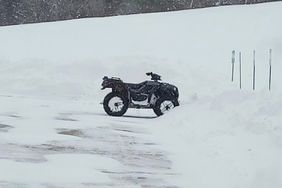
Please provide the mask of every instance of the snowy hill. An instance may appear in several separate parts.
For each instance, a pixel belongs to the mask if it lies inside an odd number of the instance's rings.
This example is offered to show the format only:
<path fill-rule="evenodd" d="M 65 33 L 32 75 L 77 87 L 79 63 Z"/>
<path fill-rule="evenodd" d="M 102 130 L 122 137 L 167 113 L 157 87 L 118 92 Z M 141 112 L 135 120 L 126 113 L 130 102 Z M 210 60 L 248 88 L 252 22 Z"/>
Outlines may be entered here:
<path fill-rule="evenodd" d="M 281 20 L 282 12 L 282 2 L 256 5 L 224 7 L 166 13 L 87 19 L 52 23 L 5 27 L 0 27 L 0 106 L 0 187 L 32 186 L 95 187 L 193 187 L 197 188 L 212 187 L 220 188 L 235 187 L 277 188 L 282 186 L 282 127 L 282 99 L 281 72 L 282 28 Z M 161 118 L 154 118 L 152 111 L 130 110 L 124 118 L 113 118 L 106 116 L 99 102 L 103 100 L 104 92 L 100 91 L 101 78 L 105 75 L 118 76 L 128 82 L 140 82 L 147 78 L 144 73 L 150 71 L 156 72 L 162 75 L 163 80 L 178 85 L 180 92 L 181 106 Z M 231 50 L 241 51 L 243 55 L 242 91 L 238 85 L 238 60 L 235 66 L 235 82 L 231 83 Z M 273 70 L 272 91 L 268 92 L 268 51 L 273 48 Z M 252 91 L 252 50 L 256 50 L 257 70 L 256 90 Z M 31 173 L 22 175 L 26 171 Z"/>

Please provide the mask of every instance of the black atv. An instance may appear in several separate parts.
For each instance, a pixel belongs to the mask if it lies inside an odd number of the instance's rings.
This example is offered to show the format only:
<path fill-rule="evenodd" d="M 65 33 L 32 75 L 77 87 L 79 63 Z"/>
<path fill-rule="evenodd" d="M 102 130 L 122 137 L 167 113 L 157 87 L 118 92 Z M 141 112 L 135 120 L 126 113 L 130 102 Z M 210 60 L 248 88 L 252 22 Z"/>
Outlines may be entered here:
<path fill-rule="evenodd" d="M 125 114 L 128 108 L 147 109 L 153 109 L 156 115 L 160 116 L 175 107 L 180 105 L 178 101 L 179 95 L 178 89 L 176 86 L 166 83 L 158 82 L 161 80 L 161 76 L 151 72 L 146 74 L 147 76 L 151 76 L 151 81 L 145 81 L 139 84 L 125 83 L 119 78 L 114 78 L 116 77 L 108 78 L 106 75 L 103 79 L 102 86 L 102 90 L 106 88 L 111 88 L 112 92 L 106 95 L 103 102 L 103 106 L 105 111 L 108 115 L 115 116 L 121 116 Z"/>

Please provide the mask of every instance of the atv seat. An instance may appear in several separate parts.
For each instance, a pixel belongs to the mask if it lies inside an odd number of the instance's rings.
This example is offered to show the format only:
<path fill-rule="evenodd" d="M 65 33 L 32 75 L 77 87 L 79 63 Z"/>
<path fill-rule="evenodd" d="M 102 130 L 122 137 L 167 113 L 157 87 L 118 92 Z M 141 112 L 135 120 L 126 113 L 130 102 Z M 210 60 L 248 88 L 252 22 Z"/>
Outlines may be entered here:
<path fill-rule="evenodd" d="M 129 83 L 126 83 L 127 87 L 128 85 L 129 90 L 135 93 L 141 92 L 142 90 L 146 85 L 146 83 L 147 81 L 137 84 Z"/>

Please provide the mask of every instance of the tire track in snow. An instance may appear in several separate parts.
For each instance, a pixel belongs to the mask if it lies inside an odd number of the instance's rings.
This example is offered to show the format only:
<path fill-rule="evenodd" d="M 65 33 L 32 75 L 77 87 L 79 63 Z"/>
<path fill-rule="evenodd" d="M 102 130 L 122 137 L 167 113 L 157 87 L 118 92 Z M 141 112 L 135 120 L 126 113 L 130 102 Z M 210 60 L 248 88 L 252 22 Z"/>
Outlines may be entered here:
<path fill-rule="evenodd" d="M 104 118 L 107 122 L 107 126 L 102 126 L 86 130 L 76 129 L 62 130 L 58 130 L 58 133 L 71 136 L 83 137 L 87 143 L 91 142 L 91 144 L 86 147 L 83 140 L 75 143 L 57 143 L 56 146 L 49 145 L 49 151 L 53 146 L 55 151 L 58 146 L 71 153 L 75 150 L 80 153 L 88 153 L 100 155 L 112 158 L 120 162 L 126 168 L 119 171 L 109 171 L 105 169 L 100 171 L 109 175 L 117 185 L 138 185 L 142 187 L 153 187 L 174 188 L 178 186 L 169 185 L 165 180 L 178 175 L 171 168 L 171 162 L 167 158 L 168 153 L 158 148 L 158 144 L 142 139 L 142 135 L 149 135 L 142 126 L 138 125 L 140 122 L 139 116 L 137 122 L 134 117 L 127 117 L 113 118 L 106 116 Z M 77 114 L 79 115 L 68 113 L 61 113 L 65 116 L 66 114 L 69 116 L 64 118 L 58 118 L 61 120 L 76 119 L 83 114 Z M 75 118 L 71 116 L 76 116 Z"/>
<path fill-rule="evenodd" d="M 10 160 L 18 162 L 29 163 L 43 163 L 47 162 L 45 155 L 62 154 L 91 154 L 113 159 L 122 164 L 122 168 L 116 170 L 104 168 L 97 169 L 102 173 L 111 178 L 112 182 L 108 184 L 82 183 L 80 187 L 99 187 L 132 188 L 137 187 L 148 188 L 176 188 L 177 186 L 170 184 L 168 180 L 177 178 L 178 174 L 171 168 L 172 163 L 168 158 L 169 153 L 161 149 L 161 146 L 150 139 L 153 137 L 145 126 L 147 122 L 153 120 L 154 116 L 136 116 L 126 115 L 125 117 L 115 118 L 110 117 L 101 112 L 60 112 L 52 109 L 52 105 L 48 102 L 48 108 L 42 107 L 46 102 L 30 100 L 23 101 L 28 104 L 33 116 L 23 111 L 12 112 L 1 112 L 0 116 L 5 117 L 7 121 L 0 122 L 0 134 L 8 134 L 10 130 L 17 129 L 21 121 L 25 121 L 26 125 L 36 122 L 34 118 L 39 119 L 49 117 L 54 111 L 56 114 L 52 120 L 56 124 L 55 133 L 71 138 L 66 140 L 51 140 L 42 144 L 38 145 L 15 143 L 6 143 L 0 140 L 0 159 Z M 0 180 L 0 187 L 29 187 L 29 185 L 21 184 L 14 182 L 6 182 Z M 52 184 L 42 184 L 41 187 L 61 187 L 60 185 Z M 21 104 L 21 100 L 11 101 L 11 105 L 15 102 Z M 48 122 L 46 125 L 33 125 L 36 126 L 47 126 Z M 79 138 L 74 140 L 70 137 Z M 91 126 L 91 122 L 96 125 Z M 16 124 L 12 123 L 16 120 Z"/>

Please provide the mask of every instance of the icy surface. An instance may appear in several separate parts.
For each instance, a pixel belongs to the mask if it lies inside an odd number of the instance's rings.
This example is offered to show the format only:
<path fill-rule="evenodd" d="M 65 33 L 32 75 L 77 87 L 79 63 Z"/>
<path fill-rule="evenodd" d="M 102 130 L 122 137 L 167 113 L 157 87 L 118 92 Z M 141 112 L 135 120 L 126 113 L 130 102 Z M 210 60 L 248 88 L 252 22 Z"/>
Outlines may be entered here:
<path fill-rule="evenodd" d="M 46 188 L 61 187 L 109 187 L 132 188 L 136 187 L 203 188 L 209 187 L 220 188 L 232 187 L 241 188 L 251 187 L 256 188 L 282 188 L 282 89 L 281 85 L 282 39 L 282 2 L 248 6 L 237 6 L 152 14 L 89 19 L 43 24 L 35 24 L 0 28 L 0 187 L 42 187 Z M 106 76 L 120 76 L 125 82 L 142 82 L 146 77 L 144 73 L 149 71 L 157 72 L 162 75 L 163 80 L 179 86 L 181 106 L 162 117 L 156 118 L 151 110 L 129 110 L 125 116 L 120 118 L 109 117 L 104 112 L 100 103 L 107 91 L 100 91 L 101 77 Z M 239 91 L 238 78 L 238 60 L 235 66 L 235 82 L 231 84 L 231 50 L 243 51 L 243 88 Z M 272 91 L 268 91 L 268 48 L 273 48 L 273 70 Z M 256 90 L 252 92 L 252 52 L 255 48 L 257 56 L 257 71 Z"/>

